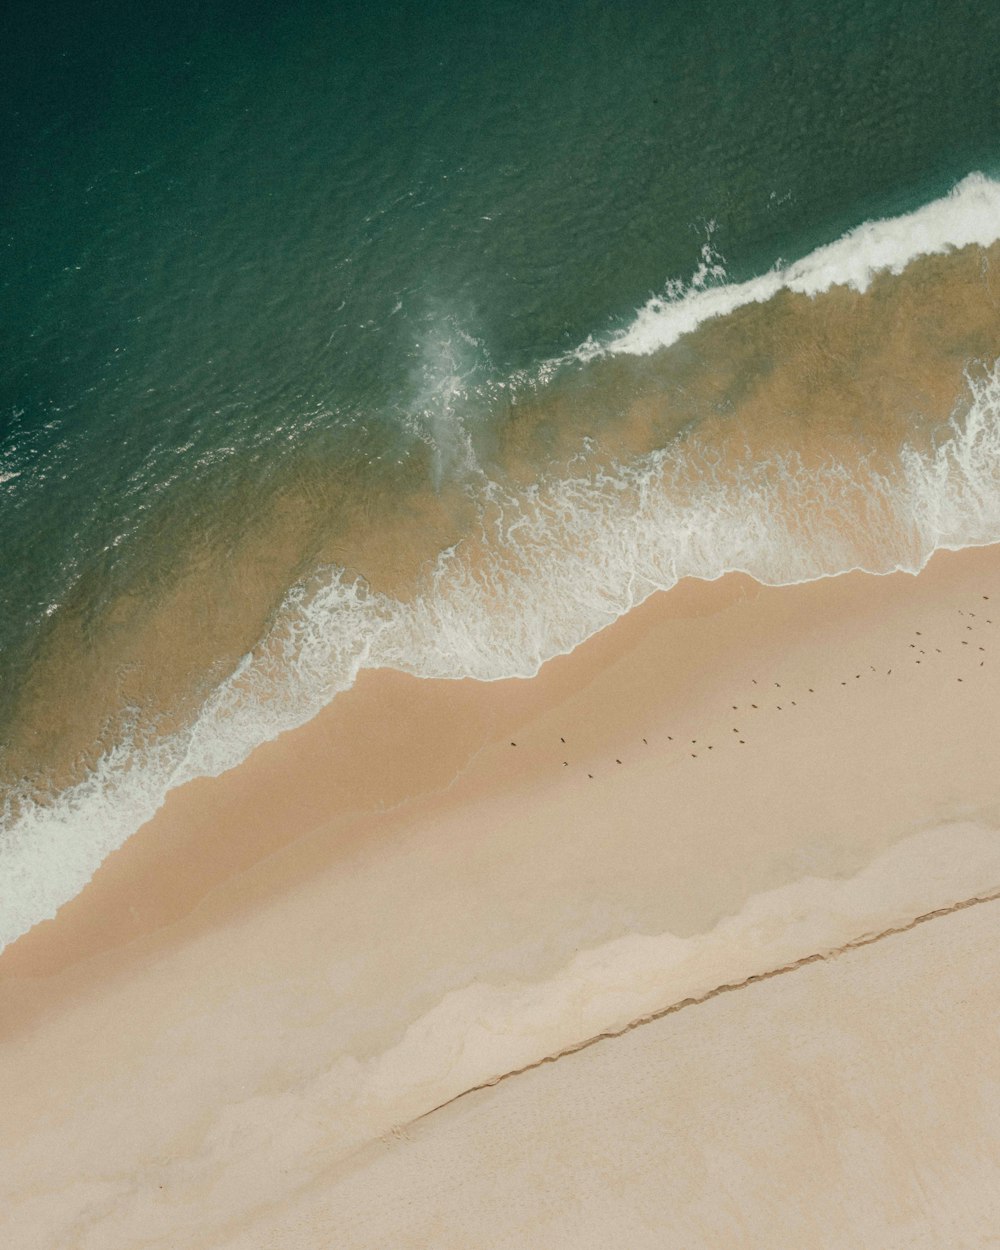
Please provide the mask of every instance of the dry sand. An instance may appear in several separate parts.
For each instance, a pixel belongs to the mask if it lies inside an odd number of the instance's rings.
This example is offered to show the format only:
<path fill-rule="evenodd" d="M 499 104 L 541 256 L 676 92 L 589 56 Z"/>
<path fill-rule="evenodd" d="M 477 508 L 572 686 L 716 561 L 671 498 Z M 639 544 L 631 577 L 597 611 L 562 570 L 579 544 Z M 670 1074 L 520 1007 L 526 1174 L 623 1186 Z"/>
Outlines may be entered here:
<path fill-rule="evenodd" d="M 391 1247 L 395 1250 L 522 1250 L 602 1250 L 611 1245 L 637 1250 L 698 1247 L 815 1250 L 955 1250 L 1000 1245 L 1000 1110 L 997 993 L 1000 902 L 954 912 L 880 943 L 718 996 L 466 1098 L 372 1146 L 246 1233 L 224 1241 L 226 1250 L 254 1250 L 261 1246 Z"/>
<path fill-rule="evenodd" d="M 1 956 L 0 1208 L 13 1250 L 428 1245 L 876 1246 L 990 1245 L 1000 1070 L 989 981 L 983 979 L 1000 904 L 982 903 L 842 956 L 719 995 L 714 993 L 1000 890 L 1000 547 L 937 556 L 919 578 L 854 575 L 798 587 L 765 590 L 739 575 L 662 594 L 532 680 L 475 685 L 370 673 L 312 724 L 262 749 L 232 774 L 187 786 L 101 870 L 87 891 Z M 539 1061 L 687 1001 L 707 999 L 538 1068 Z M 933 1023 L 910 1045 L 912 1018 L 932 1002 Z M 523 1067 L 486 1096 L 464 1092 Z"/>

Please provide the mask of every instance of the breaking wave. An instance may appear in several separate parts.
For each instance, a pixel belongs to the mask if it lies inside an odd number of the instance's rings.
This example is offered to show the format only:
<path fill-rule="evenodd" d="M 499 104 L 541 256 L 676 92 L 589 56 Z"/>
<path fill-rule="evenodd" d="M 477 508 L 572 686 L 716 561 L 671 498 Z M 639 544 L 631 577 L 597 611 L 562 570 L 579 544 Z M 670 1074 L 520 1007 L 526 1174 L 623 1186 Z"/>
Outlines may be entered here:
<path fill-rule="evenodd" d="M 378 592 L 338 567 L 327 568 L 291 590 L 267 636 L 212 693 L 194 724 L 159 740 L 127 737 L 107 751 L 87 778 L 44 803 L 14 793 L 5 799 L 0 886 L 0 945 L 8 943 L 81 891 L 103 859 L 155 813 L 169 790 L 199 776 L 215 775 L 241 762 L 255 746 L 311 718 L 366 668 L 390 667 L 424 677 L 494 679 L 532 676 L 546 660 L 569 651 L 655 593 L 687 577 L 713 579 L 740 570 L 769 585 L 794 583 L 861 569 L 877 574 L 920 570 L 935 551 L 1000 542 L 1000 366 L 967 378 L 965 393 L 933 448 L 904 444 L 890 457 L 811 461 L 786 448 L 766 457 L 725 453 L 695 432 L 647 455 L 550 478 L 518 490 L 478 477 L 476 531 L 438 556 L 405 598 Z M 629 328 L 600 345 L 587 341 L 575 357 L 652 353 L 709 320 L 787 289 L 812 295 L 842 283 L 863 291 L 878 271 L 900 272 L 913 258 L 975 243 L 986 245 L 1000 237 L 1000 183 L 972 174 L 948 196 L 902 218 L 865 225 L 802 260 L 747 283 L 726 285 L 709 261 L 694 282 L 644 306 Z"/>

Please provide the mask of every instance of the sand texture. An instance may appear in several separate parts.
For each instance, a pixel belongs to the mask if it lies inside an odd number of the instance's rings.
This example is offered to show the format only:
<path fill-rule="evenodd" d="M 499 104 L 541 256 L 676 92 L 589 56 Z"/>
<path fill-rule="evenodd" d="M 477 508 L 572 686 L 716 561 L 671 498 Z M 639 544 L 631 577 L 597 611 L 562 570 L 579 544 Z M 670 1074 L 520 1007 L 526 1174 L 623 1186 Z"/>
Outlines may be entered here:
<path fill-rule="evenodd" d="M 738 575 L 661 594 L 529 681 L 447 683 L 370 672 L 311 724 L 261 749 L 236 771 L 177 790 L 154 820 L 110 858 L 84 893 L 0 956 L 0 1208 L 12 1250 L 352 1246 L 879 1246 L 989 1245 L 996 1218 L 999 1066 L 992 977 L 1000 888 L 1000 547 L 939 554 L 919 577 L 852 575 L 797 587 L 764 588 Z"/>
<path fill-rule="evenodd" d="M 948 914 L 878 943 L 713 998 L 467 1097 L 366 1150 L 337 1176 L 301 1195 L 286 1212 L 223 1244 L 230 1250 L 283 1245 L 329 1244 L 344 1247 L 516 1248 L 538 1246 L 586 1250 L 621 1244 L 640 1250 L 793 1246 L 800 1250 L 933 1250 L 1000 1245 L 1000 1025 L 996 1007 L 1000 905 L 994 902 Z"/>

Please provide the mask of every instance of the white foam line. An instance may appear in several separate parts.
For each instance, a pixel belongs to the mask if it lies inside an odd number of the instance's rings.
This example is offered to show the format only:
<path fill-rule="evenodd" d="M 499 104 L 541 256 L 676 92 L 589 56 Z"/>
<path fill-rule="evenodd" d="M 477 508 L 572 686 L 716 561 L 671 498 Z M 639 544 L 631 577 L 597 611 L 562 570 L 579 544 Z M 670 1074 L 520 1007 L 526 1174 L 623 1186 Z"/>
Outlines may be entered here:
<path fill-rule="evenodd" d="M 899 273 L 918 257 L 943 253 L 974 244 L 986 247 L 1000 239 L 1000 184 L 981 173 L 971 173 L 947 195 L 903 216 L 865 223 L 793 264 L 776 267 L 762 276 L 737 284 L 707 285 L 700 281 L 681 289 L 677 295 L 653 298 L 638 311 L 633 323 L 598 350 L 590 339 L 575 352 L 577 359 L 589 359 L 602 352 L 644 355 L 670 345 L 708 320 L 724 316 L 748 304 L 765 302 L 784 289 L 813 297 L 836 286 L 846 286 L 863 293 L 878 272 Z"/>

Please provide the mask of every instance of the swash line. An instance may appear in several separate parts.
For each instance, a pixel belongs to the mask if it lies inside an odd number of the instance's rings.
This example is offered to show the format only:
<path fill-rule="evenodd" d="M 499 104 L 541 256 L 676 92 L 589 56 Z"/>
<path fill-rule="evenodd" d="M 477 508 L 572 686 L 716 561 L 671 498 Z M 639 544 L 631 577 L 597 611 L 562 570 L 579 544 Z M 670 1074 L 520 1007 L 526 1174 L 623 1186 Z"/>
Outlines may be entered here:
<path fill-rule="evenodd" d="M 500 1074 L 460 1092 L 404 1124 L 391 1130 L 393 1135 L 401 1134 L 412 1125 L 418 1123 L 470 1094 L 494 1087 L 512 1078 L 580 1052 L 600 1042 L 619 1038 L 642 1026 L 689 1008 L 701 1005 L 721 995 L 737 991 L 757 983 L 788 974 L 813 963 L 831 961 L 846 953 L 910 931 L 927 922 L 980 904 L 1000 901 L 1000 889 L 990 893 L 971 897 L 949 906 L 924 913 L 905 924 L 854 939 L 837 948 L 809 955 L 785 965 L 751 976 L 741 981 L 720 985 L 702 995 L 686 997 L 666 1007 L 639 1017 L 620 1028 L 603 1031 L 533 1062 Z"/>

